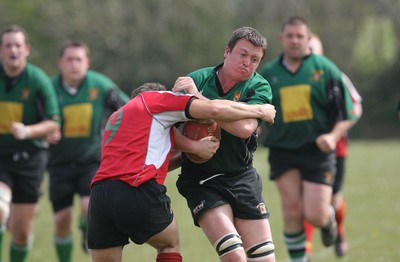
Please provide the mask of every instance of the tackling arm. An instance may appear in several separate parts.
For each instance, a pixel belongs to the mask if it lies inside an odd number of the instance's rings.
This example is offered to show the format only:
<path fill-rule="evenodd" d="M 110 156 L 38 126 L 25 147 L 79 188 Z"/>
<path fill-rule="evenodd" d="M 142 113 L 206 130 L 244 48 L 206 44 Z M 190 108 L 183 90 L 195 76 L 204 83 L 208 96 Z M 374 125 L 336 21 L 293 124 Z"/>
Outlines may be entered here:
<path fill-rule="evenodd" d="M 240 138 L 248 138 L 258 127 L 257 118 L 262 119 L 271 125 L 275 116 L 275 110 L 273 106 L 270 106 L 269 111 L 261 113 L 262 110 L 257 113 L 251 110 L 256 110 L 257 105 L 251 105 L 254 108 L 251 108 L 247 105 L 241 103 L 225 100 L 212 100 L 217 101 L 215 107 L 217 111 L 219 105 L 223 115 L 217 113 L 207 118 L 216 120 L 219 126 L 228 132 Z M 212 101 L 202 95 L 198 90 L 192 78 L 190 77 L 179 77 L 176 81 L 172 90 L 175 92 L 179 92 L 183 91 L 186 93 L 192 94 L 199 98 L 199 100 L 211 102 Z M 205 115 L 194 115 L 197 113 L 190 111 L 192 116 L 199 119 L 204 119 Z M 247 111 L 245 110 L 252 111 L 252 115 L 249 111 L 247 115 L 243 115 L 241 111 Z M 213 106 L 210 102 L 209 109 Z M 205 112 L 205 109 L 200 109 L 200 111 Z M 232 108 L 225 108 L 230 106 Z M 263 105 L 258 105 L 262 107 Z"/>
<path fill-rule="evenodd" d="M 254 119 L 254 122 L 258 118 L 270 124 L 274 122 L 275 113 L 276 113 L 275 109 L 273 105 L 267 104 L 260 105 L 258 104 L 252 105 L 236 102 L 228 100 L 206 100 L 194 99 L 191 104 L 189 110 L 191 116 L 197 119 L 213 119 L 217 121 L 233 121 L 245 119 Z"/>

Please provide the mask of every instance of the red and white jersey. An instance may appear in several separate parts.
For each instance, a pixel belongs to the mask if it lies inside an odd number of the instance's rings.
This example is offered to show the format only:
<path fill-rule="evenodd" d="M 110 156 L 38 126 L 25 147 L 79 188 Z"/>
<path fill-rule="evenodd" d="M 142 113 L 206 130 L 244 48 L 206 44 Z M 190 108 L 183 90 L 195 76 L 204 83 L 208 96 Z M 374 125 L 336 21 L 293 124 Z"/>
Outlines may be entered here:
<path fill-rule="evenodd" d="M 168 171 L 169 158 L 174 144 L 174 135 L 172 127 L 178 122 L 187 121 L 191 119 L 188 110 L 190 102 L 194 96 L 165 91 L 163 92 L 143 92 L 129 102 L 111 115 L 107 123 L 104 133 L 102 145 L 102 155 L 100 167 L 92 181 L 91 186 L 98 181 L 107 180 L 121 180 L 132 186 L 137 187 L 144 182 L 154 178 L 158 184 L 163 184 Z"/>
<path fill-rule="evenodd" d="M 347 75 L 343 74 L 342 72 L 342 77 L 349 91 L 352 101 L 355 106 L 361 106 L 362 98 L 356 89 L 354 85 Z M 336 155 L 339 157 L 343 157 L 347 156 L 348 152 L 348 145 L 347 136 L 343 136 L 338 142 L 336 146 Z M 361 116 L 357 114 L 361 113 L 356 111 L 351 113 L 358 115 L 356 116 L 360 117 Z"/>
<path fill-rule="evenodd" d="M 362 98 L 356 89 L 354 85 L 347 75 L 343 73 L 342 74 L 342 78 L 348 89 L 352 100 L 355 103 L 360 103 L 362 102 Z"/>

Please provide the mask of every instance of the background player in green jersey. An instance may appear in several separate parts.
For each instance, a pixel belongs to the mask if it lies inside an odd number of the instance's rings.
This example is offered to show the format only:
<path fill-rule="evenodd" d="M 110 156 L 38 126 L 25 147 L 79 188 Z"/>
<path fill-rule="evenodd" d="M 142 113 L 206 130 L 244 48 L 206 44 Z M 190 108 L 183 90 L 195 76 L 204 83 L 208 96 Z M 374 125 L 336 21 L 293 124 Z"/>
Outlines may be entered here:
<path fill-rule="evenodd" d="M 24 29 L 16 25 L 12 25 L 0 33 L 0 56 L 1 60 L 0 73 L 0 212 L 0 250 L 6 223 L 11 233 L 12 242 L 10 246 L 10 261 L 25 261 L 32 244 L 33 238 L 32 232 L 37 208 L 37 203 L 41 192 L 40 187 L 46 167 L 47 157 L 45 137 L 59 129 L 59 110 L 55 94 L 48 76 L 40 69 L 27 61 L 30 51 L 30 46 L 27 33 Z"/>
<path fill-rule="evenodd" d="M 130 98 L 122 92 L 113 81 L 104 75 L 88 69 L 90 65 L 89 56 L 89 48 L 85 43 L 73 41 L 66 41 L 62 46 L 59 53 L 58 62 L 60 73 L 52 79 L 54 88 L 57 94 L 61 113 L 61 140 L 50 148 L 50 156 L 48 168 L 50 176 L 50 197 L 54 212 L 55 232 L 54 241 L 59 260 L 63 262 L 71 261 L 73 243 L 71 230 L 74 193 L 80 195 L 81 217 L 80 226 L 83 238 L 82 247 L 87 253 L 86 238 L 86 224 L 90 191 L 89 187 L 91 180 L 98 168 L 100 161 L 102 132 L 103 126 L 110 114 L 119 108 Z"/>
<path fill-rule="evenodd" d="M 268 219 L 269 214 L 262 196 L 262 181 L 253 165 L 253 155 L 257 146 L 257 137 L 256 130 L 261 120 L 253 118 L 229 123 L 217 121 L 218 125 L 222 128 L 220 146 L 216 153 L 209 161 L 202 164 L 194 164 L 184 156 L 180 175 L 177 184 L 180 193 L 186 198 L 194 220 L 195 225 L 200 226 L 207 237 L 216 250 L 221 261 L 275 261 L 274 248 L 271 231 Z M 195 94 L 202 99 L 220 99 L 231 100 L 251 104 L 263 104 L 270 103 L 272 98 L 270 86 L 267 81 L 255 71 L 265 54 L 267 47 L 267 40 L 256 30 L 249 27 L 243 27 L 234 31 L 225 49 L 223 63 L 216 66 L 200 69 L 189 74 L 189 77 L 178 78 L 173 89 L 175 91 L 185 90 L 185 92 Z"/>
<path fill-rule="evenodd" d="M 292 261 L 307 261 L 305 250 L 306 239 L 303 224 L 305 219 L 315 226 L 321 228 L 323 244 L 327 247 L 336 241 L 336 229 L 335 212 L 331 205 L 332 189 L 335 172 L 335 147 L 337 142 L 351 126 L 356 118 L 351 112 L 353 105 L 347 89 L 343 81 L 341 72 L 331 61 L 324 57 L 311 54 L 308 43 L 310 34 L 306 20 L 300 17 L 291 17 L 284 23 L 279 37 L 283 48 L 283 54 L 270 62 L 262 68 L 261 73 L 271 84 L 273 95 L 273 103 L 277 110 L 275 124 L 267 129 L 266 144 L 269 148 L 269 161 L 271 169 L 270 178 L 275 181 L 280 194 L 284 223 L 284 239 Z"/>

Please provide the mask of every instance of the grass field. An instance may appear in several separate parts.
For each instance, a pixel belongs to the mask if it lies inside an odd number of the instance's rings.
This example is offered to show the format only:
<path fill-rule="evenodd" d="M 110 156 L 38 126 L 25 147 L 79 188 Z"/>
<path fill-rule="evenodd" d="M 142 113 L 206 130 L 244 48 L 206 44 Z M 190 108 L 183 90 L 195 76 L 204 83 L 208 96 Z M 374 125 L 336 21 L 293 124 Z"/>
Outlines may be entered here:
<path fill-rule="evenodd" d="M 348 215 L 346 221 L 346 231 L 350 247 L 348 255 L 340 260 L 335 257 L 332 248 L 327 249 L 322 247 L 320 243 L 319 231 L 315 231 L 313 262 L 321 261 L 326 262 L 334 261 L 369 262 L 391 262 L 400 261 L 400 249 L 398 245 L 400 237 L 400 140 L 393 140 L 389 141 L 351 141 L 344 192 L 348 205 Z M 181 249 L 184 261 L 197 262 L 219 261 L 215 252 L 199 228 L 193 226 L 192 220 L 184 199 L 178 194 L 174 184 L 177 177 L 176 172 L 169 175 L 166 185 L 169 189 L 168 193 L 172 200 L 174 210 L 179 224 L 181 240 Z M 267 180 L 268 168 L 266 161 L 267 149 L 261 146 L 256 153 L 255 165 L 264 181 L 264 194 L 271 216 L 270 221 L 273 231 L 277 261 L 289 261 L 282 237 L 282 223 L 279 197 L 273 182 Z M 35 229 L 35 239 L 33 249 L 29 255 L 28 262 L 57 262 L 52 240 L 52 215 L 47 194 L 41 199 L 39 212 Z M 142 262 L 155 261 L 155 251 L 147 245 L 137 246 L 130 244 L 124 248 L 124 256 L 123 261 L 137 261 Z M 75 244 L 74 255 L 74 261 L 79 262 L 91 261 L 90 257 L 84 254 L 80 248 L 80 236 L 76 223 L 74 229 Z M 8 247 L 9 237 L 7 233 L 5 243 L 4 261 L 8 261 Z M 78 212 L 74 216 L 78 218 Z"/>

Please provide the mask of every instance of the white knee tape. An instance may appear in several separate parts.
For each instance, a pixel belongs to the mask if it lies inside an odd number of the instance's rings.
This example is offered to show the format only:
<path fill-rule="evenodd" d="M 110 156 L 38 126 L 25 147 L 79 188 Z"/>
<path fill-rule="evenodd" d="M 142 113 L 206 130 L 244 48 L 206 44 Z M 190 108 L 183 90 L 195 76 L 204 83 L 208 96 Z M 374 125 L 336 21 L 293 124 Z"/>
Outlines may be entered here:
<path fill-rule="evenodd" d="M 242 249 L 243 251 L 243 244 L 241 239 L 239 235 L 235 233 L 230 233 L 223 236 L 219 239 L 213 245 L 217 252 L 220 258 L 226 254 L 235 250 Z"/>
<path fill-rule="evenodd" d="M 9 217 L 10 213 L 11 191 L 10 193 L 10 191 L 0 187 L 0 225 L 2 225 L 6 223 Z"/>
<path fill-rule="evenodd" d="M 256 244 L 246 250 L 246 253 L 249 261 L 254 261 L 263 259 L 275 253 L 274 252 L 275 247 L 272 241 L 273 240 L 267 240 L 267 241 Z"/>

